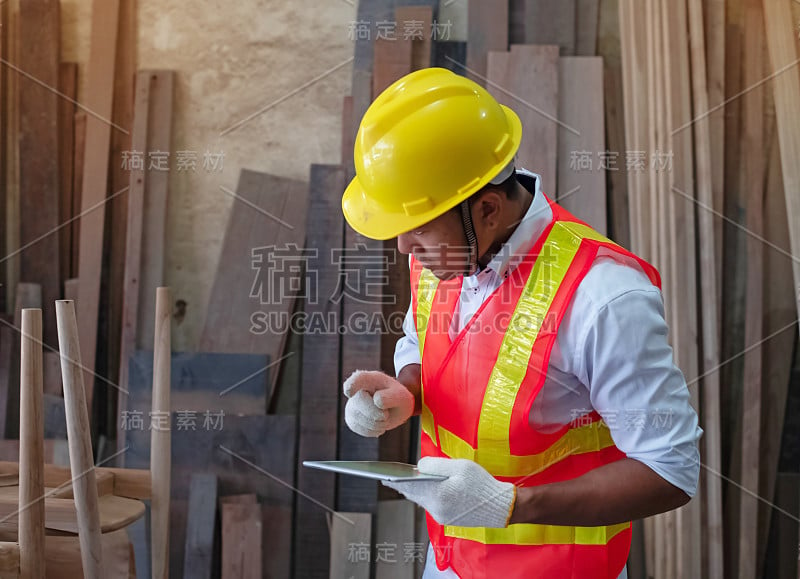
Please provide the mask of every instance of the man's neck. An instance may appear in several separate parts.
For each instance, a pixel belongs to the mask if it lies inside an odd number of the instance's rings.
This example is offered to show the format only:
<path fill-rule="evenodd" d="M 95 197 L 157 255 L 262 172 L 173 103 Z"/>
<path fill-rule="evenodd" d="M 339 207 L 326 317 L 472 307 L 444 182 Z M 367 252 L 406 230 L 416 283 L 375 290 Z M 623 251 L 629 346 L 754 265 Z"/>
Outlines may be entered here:
<path fill-rule="evenodd" d="M 533 200 L 533 195 L 529 192 L 520 184 L 518 184 L 518 196 L 521 201 L 516 203 L 517 211 L 510 212 L 510 219 L 498 229 L 498 235 L 490 246 L 489 250 L 480 257 L 478 261 L 481 268 L 485 268 L 495 255 L 499 252 L 501 248 L 508 240 L 516 229 L 527 213 Z"/>

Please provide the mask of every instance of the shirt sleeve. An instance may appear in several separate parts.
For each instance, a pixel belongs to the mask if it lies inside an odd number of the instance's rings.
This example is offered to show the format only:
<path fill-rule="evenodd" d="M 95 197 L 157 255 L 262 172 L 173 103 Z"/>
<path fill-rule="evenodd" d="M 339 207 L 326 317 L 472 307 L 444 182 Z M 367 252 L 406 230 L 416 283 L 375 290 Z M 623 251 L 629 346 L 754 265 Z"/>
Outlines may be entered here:
<path fill-rule="evenodd" d="M 691 497 L 696 493 L 700 467 L 698 441 L 703 432 L 698 423 L 698 415 L 690 403 L 689 391 L 683 374 L 674 362 L 673 351 L 667 340 L 668 332 L 661 293 L 655 286 L 622 290 L 594 309 L 594 316 L 584 320 L 582 336 L 576 347 L 574 364 L 578 378 L 588 387 L 591 404 L 605 420 L 616 446 L 628 456 L 645 464 L 663 478 L 684 491 Z"/>
<path fill-rule="evenodd" d="M 404 334 L 398 341 L 396 345 L 394 356 L 395 375 L 397 376 L 402 368 L 410 364 L 421 364 L 419 348 L 419 343 L 411 305 L 410 304 L 403 322 L 403 330 Z"/>

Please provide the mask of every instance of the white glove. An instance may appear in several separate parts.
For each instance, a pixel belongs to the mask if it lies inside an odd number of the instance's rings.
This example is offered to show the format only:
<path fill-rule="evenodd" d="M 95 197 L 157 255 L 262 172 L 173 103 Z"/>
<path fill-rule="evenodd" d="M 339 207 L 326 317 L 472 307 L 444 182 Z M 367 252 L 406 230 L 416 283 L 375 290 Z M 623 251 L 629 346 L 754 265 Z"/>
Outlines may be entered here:
<path fill-rule="evenodd" d="M 396 490 L 412 501 L 421 506 L 440 524 L 470 527 L 482 527 L 503 528 L 508 526 L 516 497 L 516 488 L 512 483 L 499 481 L 482 467 L 471 460 L 434 457 L 424 457 L 419 461 L 418 468 L 421 473 L 448 476 L 444 481 L 423 481 L 397 482 L 383 481 L 384 485 Z"/>
<path fill-rule="evenodd" d="M 344 382 L 343 390 L 348 399 L 345 408 L 345 422 L 352 431 L 364 437 L 377 437 L 407 421 L 413 414 L 415 403 L 414 395 L 400 382 L 382 372 L 357 370 Z"/>

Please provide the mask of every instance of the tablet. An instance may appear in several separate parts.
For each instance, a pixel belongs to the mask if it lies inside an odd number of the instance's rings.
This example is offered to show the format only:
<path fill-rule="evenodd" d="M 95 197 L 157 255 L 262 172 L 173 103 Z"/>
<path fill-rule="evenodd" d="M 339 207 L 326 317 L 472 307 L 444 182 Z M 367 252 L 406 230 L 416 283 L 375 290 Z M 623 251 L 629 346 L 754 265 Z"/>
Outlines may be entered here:
<path fill-rule="evenodd" d="M 303 466 L 373 479 L 397 482 L 402 481 L 437 481 L 446 480 L 445 476 L 420 473 L 415 465 L 398 462 L 372 461 L 303 461 Z"/>

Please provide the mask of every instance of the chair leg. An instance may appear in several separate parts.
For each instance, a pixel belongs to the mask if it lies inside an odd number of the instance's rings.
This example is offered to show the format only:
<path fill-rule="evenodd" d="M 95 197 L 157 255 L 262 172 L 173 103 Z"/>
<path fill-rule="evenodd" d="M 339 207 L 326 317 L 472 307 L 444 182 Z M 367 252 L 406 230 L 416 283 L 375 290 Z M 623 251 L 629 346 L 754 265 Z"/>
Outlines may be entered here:
<path fill-rule="evenodd" d="M 151 485 L 152 489 L 151 510 L 151 535 L 152 579 L 164 579 L 168 578 L 169 551 L 170 470 L 171 466 L 171 442 L 170 385 L 171 353 L 170 323 L 171 319 L 171 293 L 168 287 L 158 287 L 156 297 L 156 311 L 154 345 L 153 390 L 152 413 L 154 418 L 151 431 Z"/>
<path fill-rule="evenodd" d="M 43 378 L 42 337 L 42 309 L 21 309 L 21 320 L 20 427 L 19 500 L 18 538 L 19 546 L 19 564 L 20 578 L 43 579 L 45 572 L 45 521 L 44 482 Z"/>
<path fill-rule="evenodd" d="M 57 300 L 56 304 L 57 324 L 66 414 L 68 440 L 74 499 L 76 505 L 82 562 L 85 579 L 100 579 L 104 578 L 102 558 L 101 531 L 99 517 L 98 497 L 91 442 L 91 434 L 84 386 L 74 302 L 70 300 Z"/>

